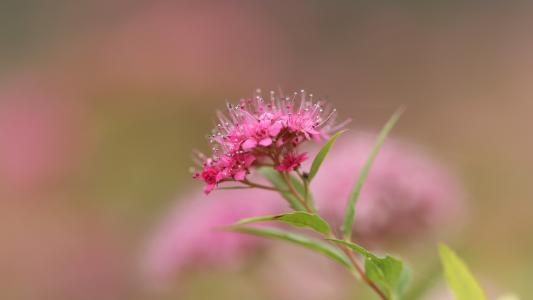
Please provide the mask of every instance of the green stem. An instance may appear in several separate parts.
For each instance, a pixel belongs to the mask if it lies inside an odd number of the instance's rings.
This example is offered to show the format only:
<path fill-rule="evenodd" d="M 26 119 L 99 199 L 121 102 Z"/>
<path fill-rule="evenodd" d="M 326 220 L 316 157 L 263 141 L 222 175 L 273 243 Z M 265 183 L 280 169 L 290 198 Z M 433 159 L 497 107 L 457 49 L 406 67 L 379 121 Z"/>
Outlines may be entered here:
<path fill-rule="evenodd" d="M 389 300 L 385 294 L 371 279 L 367 277 L 364 270 L 360 264 L 358 263 L 356 255 L 349 249 L 345 246 L 341 244 L 334 243 L 334 245 L 342 251 L 348 258 L 355 269 L 359 276 L 382 300 Z M 312 209 L 308 205 L 306 200 L 297 192 L 292 183 L 287 173 L 285 172 L 280 172 L 290 191 L 304 206 L 308 213 L 314 213 Z M 326 238 L 335 238 L 334 234 L 329 234 Z"/>
<path fill-rule="evenodd" d="M 277 188 L 269 186 L 264 185 L 257 183 L 252 182 L 246 179 L 245 179 L 241 181 L 240 182 L 250 187 L 258 188 L 268 190 L 275 191 L 279 191 Z"/>
<path fill-rule="evenodd" d="M 296 172 L 298 175 L 304 186 L 304 197 L 306 201 L 308 201 L 309 191 L 309 182 L 307 178 L 303 175 L 299 169 L 297 169 Z"/>
<path fill-rule="evenodd" d="M 371 279 L 366 276 L 364 269 L 360 266 L 354 253 L 344 245 L 337 245 L 338 248 L 346 254 L 349 259 L 359 275 L 366 284 L 376 293 L 377 293 L 382 300 L 388 300 L 387 296 L 385 294 Z"/>
<path fill-rule="evenodd" d="M 290 178 L 287 172 L 280 172 L 281 175 L 283 179 L 287 185 L 289 189 L 289 190 L 298 200 L 305 208 L 307 212 L 312 213 L 314 213 L 313 212 L 305 198 L 303 198 L 301 194 L 297 192 L 297 191 L 293 184 L 292 183 Z"/>

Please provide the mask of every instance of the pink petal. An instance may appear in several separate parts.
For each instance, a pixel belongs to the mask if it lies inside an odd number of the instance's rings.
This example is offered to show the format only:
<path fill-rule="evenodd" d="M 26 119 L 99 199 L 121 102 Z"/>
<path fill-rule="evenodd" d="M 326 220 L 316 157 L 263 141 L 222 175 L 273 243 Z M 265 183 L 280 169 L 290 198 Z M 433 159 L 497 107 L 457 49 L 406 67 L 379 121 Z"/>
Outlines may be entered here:
<path fill-rule="evenodd" d="M 238 172 L 234 175 L 234 179 L 237 180 L 244 180 L 246 175 L 246 171 L 243 170 Z"/>
<path fill-rule="evenodd" d="M 252 165 L 252 164 L 256 159 L 256 157 L 252 155 L 250 155 L 245 158 L 245 166 L 248 167 Z"/>
<path fill-rule="evenodd" d="M 270 136 L 274 137 L 278 135 L 282 128 L 282 124 L 280 122 L 276 122 L 269 127 L 269 132 Z"/>
<path fill-rule="evenodd" d="M 270 138 L 266 138 L 262 140 L 258 143 L 262 146 L 265 146 L 266 147 L 271 145 L 272 143 L 272 139 Z"/>
<path fill-rule="evenodd" d="M 314 135 L 320 135 L 320 132 L 313 128 L 310 128 L 306 130 L 309 134 Z"/>
<path fill-rule="evenodd" d="M 264 128 L 269 126 L 271 124 L 271 120 L 267 119 L 266 120 L 262 120 L 259 122 L 260 126 Z"/>
<path fill-rule="evenodd" d="M 308 159 L 307 153 L 301 153 L 303 154 L 299 154 L 296 158 L 296 162 L 297 160 L 298 164 L 300 164 L 306 160 Z"/>
<path fill-rule="evenodd" d="M 242 148 L 245 150 L 250 150 L 257 146 L 257 141 L 255 139 L 249 138 L 251 139 L 247 139 L 242 145 Z"/>
<path fill-rule="evenodd" d="M 275 166 L 275 169 L 279 171 L 288 171 L 287 166 L 286 166 L 282 164 L 281 165 Z"/>
<path fill-rule="evenodd" d="M 204 187 L 204 192 L 206 195 L 210 193 L 216 186 L 215 184 L 209 184 Z"/>
<path fill-rule="evenodd" d="M 216 180 L 217 182 L 221 181 L 226 178 L 226 172 L 219 172 L 216 176 Z"/>

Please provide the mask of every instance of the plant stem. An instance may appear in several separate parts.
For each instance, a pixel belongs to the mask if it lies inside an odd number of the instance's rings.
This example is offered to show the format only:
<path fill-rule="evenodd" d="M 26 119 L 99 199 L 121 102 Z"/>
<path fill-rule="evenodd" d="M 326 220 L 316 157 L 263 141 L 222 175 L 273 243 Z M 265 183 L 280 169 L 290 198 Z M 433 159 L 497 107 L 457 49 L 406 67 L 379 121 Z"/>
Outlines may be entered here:
<path fill-rule="evenodd" d="M 260 184 L 258 183 L 250 182 L 249 180 L 245 179 L 241 181 L 240 182 L 250 187 L 258 188 L 268 190 L 275 191 L 279 191 L 277 188 Z"/>
<path fill-rule="evenodd" d="M 307 178 L 301 173 L 299 169 L 296 170 L 296 171 L 300 178 L 303 183 L 304 187 L 304 198 L 306 201 L 306 202 L 308 201 L 309 191 L 309 182 Z"/>
<path fill-rule="evenodd" d="M 366 276 L 364 269 L 360 266 L 354 253 L 349 249 L 345 246 L 340 244 L 335 243 L 334 245 L 342 251 L 347 256 L 357 272 L 363 281 L 383 300 L 389 300 L 385 294 L 371 279 Z M 301 196 L 296 190 L 293 185 L 287 173 L 285 172 L 280 172 L 290 191 L 304 206 L 308 213 L 314 213 L 312 209 L 308 205 L 306 199 Z M 330 238 L 335 236 L 331 234 Z"/>
<path fill-rule="evenodd" d="M 223 187 L 217 187 L 217 190 L 227 190 L 244 189 L 250 189 L 254 187 L 248 186 L 225 186 Z"/>
<path fill-rule="evenodd" d="M 281 172 L 279 173 L 283 176 L 282 177 L 289 188 L 290 191 L 298 200 L 305 208 L 309 213 L 313 213 L 312 209 L 309 206 L 306 199 L 301 196 L 300 193 L 297 192 L 294 186 L 291 181 L 291 180 L 286 172 Z"/>
<path fill-rule="evenodd" d="M 337 245 L 337 247 L 345 253 L 355 268 L 357 272 L 365 283 L 376 293 L 377 293 L 382 300 L 388 300 L 387 296 L 384 293 L 374 282 L 367 277 L 363 269 L 359 264 L 357 261 L 357 259 L 352 251 L 345 246 L 343 245 Z"/>

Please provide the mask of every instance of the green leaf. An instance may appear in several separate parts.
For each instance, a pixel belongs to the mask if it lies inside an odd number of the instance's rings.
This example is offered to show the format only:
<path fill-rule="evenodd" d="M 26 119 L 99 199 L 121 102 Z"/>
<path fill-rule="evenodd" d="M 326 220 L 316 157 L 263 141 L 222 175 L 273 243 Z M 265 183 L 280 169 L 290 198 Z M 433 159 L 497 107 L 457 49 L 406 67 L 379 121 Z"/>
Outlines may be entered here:
<path fill-rule="evenodd" d="M 412 277 L 412 270 L 408 265 L 404 263 L 402 273 L 399 284 L 397 288 L 397 292 L 398 294 L 400 299 L 406 299 L 407 293 L 408 292 Z"/>
<path fill-rule="evenodd" d="M 343 253 L 327 244 L 314 239 L 311 239 L 304 236 L 277 229 L 263 228 L 240 226 L 232 226 L 227 229 L 232 231 L 249 234 L 257 236 L 287 241 L 294 244 L 302 246 L 313 251 L 324 255 L 341 264 L 351 270 L 352 268 L 350 262 Z"/>
<path fill-rule="evenodd" d="M 341 244 L 348 247 L 349 248 L 353 251 L 361 255 L 365 258 L 368 258 L 379 259 L 379 258 L 363 247 L 359 245 L 349 241 L 336 239 L 327 238 L 326 240 L 339 244 Z"/>
<path fill-rule="evenodd" d="M 355 213 L 355 206 L 365 181 L 372 165 L 378 153 L 386 138 L 400 117 L 404 110 L 401 108 L 394 113 L 382 129 L 364 165 L 361 170 L 357 181 L 349 199 L 345 212 L 344 221 L 343 220 L 342 230 L 344 238 L 348 240 L 351 236 Z"/>
<path fill-rule="evenodd" d="M 290 193 L 289 188 L 285 182 L 282 176 L 279 172 L 274 169 L 270 167 L 262 167 L 257 170 L 271 183 L 271 184 L 279 190 L 283 198 L 287 200 L 292 208 L 297 211 L 304 211 L 306 210 L 302 203 L 292 194 Z M 292 184 L 298 193 L 303 197 L 305 193 L 305 188 L 301 181 L 300 181 L 295 177 L 289 174 L 290 179 Z M 314 200 L 309 190 L 307 199 L 310 206 L 313 207 Z"/>
<path fill-rule="evenodd" d="M 253 217 L 244 219 L 236 223 L 236 225 L 241 225 L 258 222 L 271 221 L 281 221 L 299 227 L 307 227 L 311 229 L 324 235 L 331 233 L 331 228 L 327 222 L 317 215 L 301 211 L 297 211 L 297 212 L 268 216 Z"/>
<path fill-rule="evenodd" d="M 447 281 L 449 286 L 452 290 L 457 300 L 487 300 L 486 295 L 478 283 L 465 264 L 450 248 L 443 244 L 439 244 L 439 252 L 445 275 Z"/>
<path fill-rule="evenodd" d="M 344 245 L 351 249 L 353 251 L 363 256 L 365 260 L 365 272 L 366 276 L 382 289 L 389 298 L 394 299 L 400 299 L 405 292 L 410 279 L 410 269 L 405 266 L 402 261 L 396 258 L 389 256 L 382 258 L 375 255 L 363 247 L 349 241 L 334 239 L 326 239 L 332 242 Z"/>
<path fill-rule="evenodd" d="M 379 259 L 369 258 L 365 258 L 365 270 L 366 276 L 381 288 L 387 295 L 390 299 L 400 299 L 402 293 L 405 289 L 406 281 L 409 275 L 408 269 L 404 268 L 402 261 L 391 256 L 387 256 L 384 258 L 377 258 Z"/>
<path fill-rule="evenodd" d="M 308 175 L 308 180 L 311 181 L 316 175 L 325 158 L 329 152 L 338 137 L 346 131 L 344 130 L 336 133 L 331 137 L 321 149 L 318 153 L 313 161 L 310 171 Z"/>

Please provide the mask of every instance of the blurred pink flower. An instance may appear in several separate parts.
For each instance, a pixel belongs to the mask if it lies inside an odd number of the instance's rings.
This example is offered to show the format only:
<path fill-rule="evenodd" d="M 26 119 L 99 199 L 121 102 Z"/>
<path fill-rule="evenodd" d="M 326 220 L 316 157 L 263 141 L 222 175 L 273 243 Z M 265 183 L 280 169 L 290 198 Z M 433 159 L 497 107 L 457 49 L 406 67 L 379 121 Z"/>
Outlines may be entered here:
<path fill-rule="evenodd" d="M 83 138 L 81 131 L 82 120 L 80 107 L 73 98 L 66 97 L 64 91 L 55 88 L 50 84 L 41 82 L 37 79 L 29 78 L 21 78 L 0 86 L 0 181 L 5 182 L 11 191 L 24 192 L 43 187 L 63 176 L 76 164 L 83 147 L 81 146 Z"/>
<path fill-rule="evenodd" d="M 418 234 L 433 230 L 442 230 L 441 226 L 448 225 L 452 218 L 458 217 L 462 211 L 463 190 L 452 174 L 442 165 L 433 160 L 423 151 L 415 146 L 392 139 L 388 139 L 383 146 L 370 171 L 357 203 L 354 229 L 354 233 L 360 239 L 377 241 L 389 238 L 403 238 L 412 239 Z M 358 177 L 359 173 L 375 141 L 375 135 L 360 132 L 340 138 L 329 154 L 311 186 L 319 209 L 331 222 L 340 226 L 347 200 Z"/>
<path fill-rule="evenodd" d="M 220 190 L 208 197 L 201 193 L 197 193 L 182 200 L 178 204 L 163 221 L 148 247 L 144 264 L 145 271 L 151 279 L 164 281 L 184 268 L 196 264 L 212 266 L 217 265 L 231 264 L 243 258 L 260 244 L 261 240 L 250 236 L 223 231 L 221 227 L 230 225 L 243 218 L 254 216 L 278 213 L 287 209 L 287 205 L 282 201 L 268 192 L 263 191 L 239 190 Z"/>

